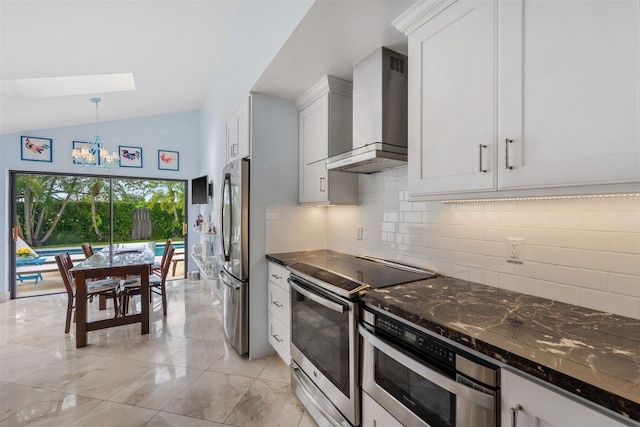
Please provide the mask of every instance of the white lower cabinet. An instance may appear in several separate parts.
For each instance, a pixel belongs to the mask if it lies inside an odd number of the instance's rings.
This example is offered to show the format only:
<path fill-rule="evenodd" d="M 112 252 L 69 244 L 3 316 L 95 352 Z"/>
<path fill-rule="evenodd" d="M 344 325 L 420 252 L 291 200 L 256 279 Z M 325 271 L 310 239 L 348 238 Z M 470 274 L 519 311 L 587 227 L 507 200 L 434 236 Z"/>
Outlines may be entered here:
<path fill-rule="evenodd" d="M 501 409 L 502 427 L 573 427 L 577 426 L 584 427 L 622 427 L 626 425 L 621 422 L 571 398 L 526 378 L 521 375 L 503 369 L 501 375 L 501 392 L 502 396 Z"/>
<path fill-rule="evenodd" d="M 390 414 L 372 398 L 367 393 L 363 392 L 361 397 L 362 403 L 361 427 L 404 427 L 401 423 Z"/>
<path fill-rule="evenodd" d="M 290 364 L 290 312 L 289 289 L 288 281 L 289 273 L 285 268 L 269 261 L 268 266 L 268 341 L 284 362 L 288 365 Z"/>
<path fill-rule="evenodd" d="M 268 341 L 276 351 L 282 360 L 288 365 L 290 364 L 290 344 L 291 340 L 290 335 L 290 329 L 286 326 L 270 313 L 268 318 L 269 326 L 269 334 Z"/>

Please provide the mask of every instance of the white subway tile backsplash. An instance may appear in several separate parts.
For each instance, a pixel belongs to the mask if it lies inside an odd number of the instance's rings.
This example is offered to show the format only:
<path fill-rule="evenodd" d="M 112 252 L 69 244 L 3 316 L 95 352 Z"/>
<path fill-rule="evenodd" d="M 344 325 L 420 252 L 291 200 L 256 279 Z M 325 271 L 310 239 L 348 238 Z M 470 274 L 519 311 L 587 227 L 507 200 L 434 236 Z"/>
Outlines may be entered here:
<path fill-rule="evenodd" d="M 402 214 L 403 222 L 412 223 L 421 223 L 422 221 L 422 213 L 420 212 L 405 212 Z"/>
<path fill-rule="evenodd" d="M 517 230 L 521 238 L 525 239 L 525 244 L 530 244 L 544 246 L 559 246 L 558 242 L 559 240 L 559 230 L 555 229 L 526 228 L 525 228 L 522 228 Z"/>
<path fill-rule="evenodd" d="M 607 273 L 602 271 L 558 266 L 557 269 L 557 281 L 563 283 L 579 287 L 600 290 L 605 292 L 608 288 L 608 277 Z"/>
<path fill-rule="evenodd" d="M 526 246 L 524 254 L 524 258 L 525 262 L 529 261 L 548 264 L 557 265 L 579 267 L 581 266 L 581 250 L 546 246 L 533 245 L 524 243 Z"/>
<path fill-rule="evenodd" d="M 631 296 L 640 298 L 640 277 L 632 275 L 625 275 L 613 273 L 608 273 L 608 288 L 610 292 L 617 294 Z"/>
<path fill-rule="evenodd" d="M 413 202 L 412 205 L 412 210 L 415 211 L 422 212 L 426 212 L 428 204 L 425 202 Z"/>
<path fill-rule="evenodd" d="M 609 232 L 595 231 L 565 230 L 558 230 L 558 246 L 568 248 L 606 251 L 610 249 L 610 244 L 611 236 Z"/>
<path fill-rule="evenodd" d="M 537 292 L 537 285 L 534 279 L 527 278 L 510 274 L 500 274 L 498 277 L 497 287 L 508 290 L 513 291 L 520 292 L 528 294 L 533 295 Z"/>
<path fill-rule="evenodd" d="M 408 202 L 406 166 L 375 174 L 360 176 L 360 206 L 274 208 L 267 211 L 267 252 L 283 252 L 325 248 L 353 254 L 378 256 L 430 269 L 449 276 L 633 317 L 640 318 L 640 198 L 620 197 L 585 199 L 514 201 L 490 203 L 446 204 L 438 202 Z M 506 241 L 508 237 L 524 238 L 524 257 L 522 265 L 506 262 Z M 363 240 L 356 240 L 356 225 L 363 225 Z"/>
<path fill-rule="evenodd" d="M 485 231 L 484 227 L 475 225 L 457 225 L 455 228 L 455 237 L 463 239 L 482 239 L 485 235 Z"/>
<path fill-rule="evenodd" d="M 624 316 L 635 318 L 640 318 L 640 298 L 636 298 L 610 293 L 592 290 L 583 288 L 581 291 L 580 305 L 597 310 L 618 314 Z"/>
<path fill-rule="evenodd" d="M 525 262 L 525 263 L 517 265 L 516 272 L 518 275 L 530 278 L 535 279 L 552 282 L 558 282 L 558 266 L 553 265 L 549 264 L 532 262 Z"/>
<path fill-rule="evenodd" d="M 539 280 L 536 283 L 536 293 L 532 294 L 537 296 L 547 298 L 566 303 L 576 305 L 580 305 L 580 293 L 582 288 L 575 286 L 570 286 L 554 282 L 550 282 Z"/>
<path fill-rule="evenodd" d="M 567 211 L 554 211 L 550 212 L 535 212 L 535 223 L 536 228 L 566 229 L 571 230 L 581 229 L 583 220 L 581 212 Z M 524 224 L 524 226 L 530 226 L 534 224 L 533 222 L 528 224 Z"/>
<path fill-rule="evenodd" d="M 632 254 L 617 253 L 596 251 L 582 251 L 582 267 L 588 269 L 600 270 L 609 272 L 633 275 L 640 276 L 640 255 Z"/>
<path fill-rule="evenodd" d="M 640 232 L 632 233 L 626 233 L 614 232 L 610 234 L 610 243 L 612 252 L 620 252 L 625 253 L 640 254 Z"/>
<path fill-rule="evenodd" d="M 385 212 L 384 215 L 384 221 L 393 222 L 399 222 L 399 213 L 397 212 Z"/>
<path fill-rule="evenodd" d="M 619 211 L 636 212 L 636 215 L 640 210 L 640 197 L 636 196 L 635 197 L 619 198 L 612 198 L 608 199 L 609 205 L 610 206 L 609 211 Z"/>
<path fill-rule="evenodd" d="M 500 212 L 499 219 L 500 223 L 506 226 L 515 227 L 529 227 L 536 223 L 536 217 L 534 213 L 530 212 L 521 211 L 515 210 L 517 211 Z"/>
<path fill-rule="evenodd" d="M 607 211 L 611 210 L 611 198 L 588 198 L 584 199 L 572 199 L 557 201 L 556 202 L 561 205 L 564 211 L 590 212 L 591 211 L 600 212 Z"/>
<path fill-rule="evenodd" d="M 615 211 L 610 211 L 608 212 L 587 212 L 583 213 L 583 217 L 584 229 L 589 230 L 637 233 L 640 229 L 640 216 L 637 212 Z"/>
<path fill-rule="evenodd" d="M 469 269 L 468 276 L 467 280 L 478 283 L 499 283 L 499 279 L 500 273 L 494 271 L 490 271 L 482 269 Z"/>
<path fill-rule="evenodd" d="M 396 232 L 397 227 L 397 223 L 389 222 L 383 222 L 381 225 L 381 229 L 383 232 L 394 233 Z"/>

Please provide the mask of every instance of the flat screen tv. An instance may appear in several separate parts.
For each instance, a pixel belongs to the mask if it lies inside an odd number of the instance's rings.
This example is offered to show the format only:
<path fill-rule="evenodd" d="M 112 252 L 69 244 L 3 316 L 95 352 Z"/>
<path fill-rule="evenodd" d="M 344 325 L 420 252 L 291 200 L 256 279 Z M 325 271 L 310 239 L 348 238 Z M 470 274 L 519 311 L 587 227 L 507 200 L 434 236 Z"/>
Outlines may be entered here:
<path fill-rule="evenodd" d="M 208 204 L 210 194 L 208 180 L 207 175 L 197 178 L 192 179 L 191 183 L 192 191 L 191 204 Z"/>

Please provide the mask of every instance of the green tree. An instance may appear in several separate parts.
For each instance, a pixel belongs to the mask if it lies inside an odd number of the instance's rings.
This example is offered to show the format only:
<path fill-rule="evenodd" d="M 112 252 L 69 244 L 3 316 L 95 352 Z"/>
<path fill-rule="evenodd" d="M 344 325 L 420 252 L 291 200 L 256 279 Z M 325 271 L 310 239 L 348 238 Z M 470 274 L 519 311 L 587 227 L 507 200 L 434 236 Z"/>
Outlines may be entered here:
<path fill-rule="evenodd" d="M 179 226 L 184 222 L 185 184 L 173 181 L 149 181 L 145 183 L 145 191 L 147 194 L 152 193 L 147 206 L 151 209 L 158 207 L 163 211 L 170 212 L 173 216 L 174 225 Z"/>
<path fill-rule="evenodd" d="M 78 177 L 71 177 L 55 175 L 29 175 L 23 174 L 16 182 L 18 200 L 22 200 L 24 205 L 22 221 L 17 221 L 20 236 L 31 246 L 42 246 L 55 230 L 60 219 L 72 196 L 76 194 L 76 190 L 78 186 Z"/>

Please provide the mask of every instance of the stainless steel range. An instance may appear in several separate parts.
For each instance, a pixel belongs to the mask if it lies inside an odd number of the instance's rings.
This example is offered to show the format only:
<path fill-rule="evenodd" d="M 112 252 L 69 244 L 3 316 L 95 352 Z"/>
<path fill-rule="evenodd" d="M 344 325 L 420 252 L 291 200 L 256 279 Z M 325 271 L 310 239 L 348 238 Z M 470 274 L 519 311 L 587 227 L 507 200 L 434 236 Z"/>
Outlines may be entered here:
<path fill-rule="evenodd" d="M 320 426 L 342 426 L 347 427 L 360 425 L 360 400 L 358 367 L 359 353 L 357 324 L 359 316 L 359 293 L 370 288 L 378 288 L 431 278 L 435 273 L 375 258 L 342 256 L 317 259 L 310 263 L 296 262 L 288 267 L 291 272 L 289 282 L 291 286 L 291 358 L 292 388 L 309 412 Z"/>

